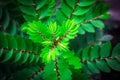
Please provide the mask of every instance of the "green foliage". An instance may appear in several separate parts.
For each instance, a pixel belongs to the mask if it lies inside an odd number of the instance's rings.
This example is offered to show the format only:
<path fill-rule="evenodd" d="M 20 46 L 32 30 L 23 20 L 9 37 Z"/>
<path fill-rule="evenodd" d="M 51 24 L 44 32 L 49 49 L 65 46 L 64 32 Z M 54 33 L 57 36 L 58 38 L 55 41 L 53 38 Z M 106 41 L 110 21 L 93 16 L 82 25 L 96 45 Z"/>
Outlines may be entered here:
<path fill-rule="evenodd" d="M 111 47 L 111 43 L 109 42 L 107 42 L 101 45 L 96 45 L 88 47 L 85 48 L 85 49 L 78 51 L 77 56 L 79 56 L 81 59 L 83 71 L 87 73 L 88 74 L 96 73 L 100 73 L 100 71 L 105 72 L 110 72 L 110 68 L 114 69 L 115 70 L 120 71 L 120 64 L 119 62 L 120 58 L 119 54 L 120 55 L 118 50 L 120 49 L 120 45 L 118 43 L 112 50 Z"/>
<path fill-rule="evenodd" d="M 50 19 L 53 14 L 53 10 L 55 5 L 55 0 L 43 0 L 45 1 L 41 0 L 34 0 L 36 1 L 32 0 L 17 0 L 20 5 L 19 7 L 22 12 L 24 15 L 23 16 L 26 21 L 39 20 L 45 21 L 45 22 L 49 20 L 49 17 Z"/>
<path fill-rule="evenodd" d="M 11 80 L 22 80 L 31 79 L 31 78 L 35 80 L 37 80 L 37 78 L 38 76 L 39 78 L 38 79 L 41 80 L 42 80 L 40 76 L 42 75 L 42 73 L 40 69 L 40 66 L 31 66 L 27 68 L 25 68 L 22 70 L 18 71 L 11 75 L 14 77 L 11 77 Z M 23 74 L 25 75 L 21 77 L 22 74 Z"/>
<path fill-rule="evenodd" d="M 110 72 L 110 68 L 115 70 L 120 71 L 120 63 L 119 65 L 120 59 L 120 44 L 116 45 L 113 49 L 109 40 L 113 38 L 110 34 L 104 35 L 103 32 L 105 27 L 104 20 L 109 18 L 110 14 L 107 13 L 109 9 L 108 5 L 106 4 L 104 0 L 70 0 L 72 1 L 66 0 L 61 0 L 59 3 L 59 0 L 4 0 L 0 0 L 0 31 L 1 29 L 0 36 L 0 75 L 0 79 L 3 80 L 7 79 L 12 80 L 69 80 L 74 80 L 78 79 L 85 80 L 92 80 L 88 76 L 80 71 L 82 70 L 87 74 L 100 73 L 100 71 L 106 72 Z"/>
<path fill-rule="evenodd" d="M 0 24 L 2 28 L 1 31 L 3 30 L 13 35 L 15 35 L 17 32 L 17 22 L 13 19 L 11 17 L 8 11 L 9 10 L 4 10 L 4 9 L 0 7 Z"/>
<path fill-rule="evenodd" d="M 35 22 L 35 21 L 31 23 L 29 22 L 26 24 L 24 24 L 22 30 L 25 30 L 27 33 L 28 34 L 30 35 L 30 40 L 31 38 L 34 42 L 43 43 L 41 44 L 46 45 L 45 49 L 44 47 L 41 54 L 41 57 L 43 57 L 43 61 L 46 62 L 50 61 L 51 57 L 54 60 L 56 56 L 60 55 L 61 54 L 60 51 L 64 51 L 68 50 L 68 42 L 69 40 L 74 38 L 74 37 L 78 31 L 78 26 L 74 24 L 74 21 L 66 20 L 68 21 L 64 22 L 62 26 L 57 25 L 56 22 L 53 22 L 53 25 L 51 21 L 48 25 L 48 27 L 44 25 L 46 24 L 42 24 L 42 22 Z"/>
<path fill-rule="evenodd" d="M 0 52 L 0 58 L 1 56 L 0 61 L 2 63 L 8 62 L 11 63 L 19 63 L 19 65 L 26 64 L 36 64 L 40 62 L 39 51 L 39 50 L 34 51 L 36 50 L 33 48 L 33 45 L 36 43 L 31 42 L 31 40 L 27 39 L 25 39 L 19 36 L 15 37 L 11 36 L 13 35 L 0 33 L 0 38 L 1 38 L 0 40 L 2 44 L 1 43 Z M 39 46 L 37 46 L 36 44 L 36 49 L 37 47 L 41 47 Z M 27 45 L 30 44 L 32 45 Z"/>

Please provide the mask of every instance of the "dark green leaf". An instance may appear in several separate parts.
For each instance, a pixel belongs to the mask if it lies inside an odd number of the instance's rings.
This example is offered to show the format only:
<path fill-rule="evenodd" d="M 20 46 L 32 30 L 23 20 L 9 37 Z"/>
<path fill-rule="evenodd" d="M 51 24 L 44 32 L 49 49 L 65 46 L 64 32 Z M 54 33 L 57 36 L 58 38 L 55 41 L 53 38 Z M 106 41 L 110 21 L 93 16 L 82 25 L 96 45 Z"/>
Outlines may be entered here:
<path fill-rule="evenodd" d="M 95 63 L 93 62 L 87 62 L 87 65 L 91 72 L 96 73 L 100 73 L 100 72 Z"/>
<path fill-rule="evenodd" d="M 7 48 L 8 46 L 8 42 L 6 36 L 5 37 L 4 33 L 0 32 L 0 48 Z"/>
<path fill-rule="evenodd" d="M 92 7 L 86 7 L 84 8 L 77 6 L 73 14 L 74 15 L 82 15 L 88 12 L 91 8 Z"/>
<path fill-rule="evenodd" d="M 95 30 L 93 26 L 89 23 L 85 23 L 87 24 L 82 24 L 81 26 L 85 31 L 93 33 L 94 31 L 95 33 Z"/>
<path fill-rule="evenodd" d="M 120 54 L 120 43 L 118 43 L 114 48 L 112 52 L 112 56 L 119 56 Z"/>
<path fill-rule="evenodd" d="M 34 5 L 33 0 L 18 0 L 18 2 L 24 5 L 31 6 L 33 6 Z"/>
<path fill-rule="evenodd" d="M 110 42 L 107 42 L 101 46 L 100 51 L 100 56 L 103 58 L 108 57 L 110 54 L 112 46 Z"/>
<path fill-rule="evenodd" d="M 83 35 L 84 33 L 85 35 L 85 32 L 81 26 L 78 28 L 78 33 Z"/>
<path fill-rule="evenodd" d="M 104 60 L 96 60 L 96 64 L 99 69 L 103 72 L 110 72 L 110 69 L 107 64 Z"/>
<path fill-rule="evenodd" d="M 83 50 L 82 59 L 83 60 L 89 60 L 90 56 L 89 58 L 90 53 L 89 55 L 90 49 L 89 45 L 88 47 L 87 47 Z"/>
<path fill-rule="evenodd" d="M 108 65 L 113 69 L 117 71 L 120 71 L 120 64 L 117 60 L 113 59 L 106 59 Z"/>
<path fill-rule="evenodd" d="M 77 4 L 82 7 L 83 7 L 91 5 L 94 3 L 95 3 L 96 0 L 90 0 L 86 1 L 88 0 L 85 0 L 81 1 Z"/>
<path fill-rule="evenodd" d="M 100 28 L 104 28 L 105 27 L 104 23 L 100 20 L 94 20 L 91 22 L 95 27 Z"/>
<path fill-rule="evenodd" d="M 13 54 L 13 50 L 4 50 L 3 53 L 2 57 L 2 61 L 0 61 L 2 63 L 6 62 L 7 61 L 11 58 Z"/>
<path fill-rule="evenodd" d="M 100 46 L 96 45 L 92 47 L 91 48 L 90 57 L 93 61 L 93 59 L 99 58 L 99 47 Z"/>

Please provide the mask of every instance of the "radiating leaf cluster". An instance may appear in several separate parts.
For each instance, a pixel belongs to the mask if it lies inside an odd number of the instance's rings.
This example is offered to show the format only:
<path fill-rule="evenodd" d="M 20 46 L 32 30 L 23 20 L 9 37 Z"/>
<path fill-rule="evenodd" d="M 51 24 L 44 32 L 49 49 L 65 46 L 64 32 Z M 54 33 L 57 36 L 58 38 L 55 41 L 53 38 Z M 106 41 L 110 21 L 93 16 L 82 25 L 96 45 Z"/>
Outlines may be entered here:
<path fill-rule="evenodd" d="M 42 44 L 46 46 L 42 49 L 41 57 L 43 57 L 43 61 L 48 62 L 52 57 L 53 61 L 57 55 L 60 55 L 59 51 L 63 50 L 64 51 L 68 50 L 68 44 L 70 39 L 73 39 L 78 31 L 78 26 L 76 25 L 75 24 L 73 20 L 72 21 L 68 20 L 61 25 L 63 26 L 60 26 L 54 22 L 52 23 L 51 21 L 47 26 L 41 22 L 37 21 L 29 22 L 23 25 L 22 30 L 24 30 L 28 33 L 26 34 L 29 34 L 30 38 L 31 39 L 35 42 L 41 43 Z"/>

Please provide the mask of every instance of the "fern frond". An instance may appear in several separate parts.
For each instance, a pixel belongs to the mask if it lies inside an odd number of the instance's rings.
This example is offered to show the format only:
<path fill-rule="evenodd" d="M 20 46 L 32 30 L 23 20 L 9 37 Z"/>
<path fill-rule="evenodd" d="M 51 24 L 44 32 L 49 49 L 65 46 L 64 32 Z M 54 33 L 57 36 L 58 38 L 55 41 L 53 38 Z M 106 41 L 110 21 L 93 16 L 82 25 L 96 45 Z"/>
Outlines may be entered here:
<path fill-rule="evenodd" d="M 100 9 L 99 10 L 103 9 L 103 6 L 105 7 L 107 7 L 103 5 L 105 5 L 107 5 L 102 2 L 103 1 L 99 2 L 102 4 L 100 5 L 97 5 L 96 1 L 97 2 L 96 0 L 91 0 L 87 1 L 83 0 L 76 0 L 72 1 L 72 4 L 71 2 L 66 0 L 62 0 L 61 3 L 61 4 L 60 8 L 57 9 L 56 14 L 56 19 L 61 25 L 62 23 L 62 22 L 68 19 L 73 19 L 77 25 L 78 24 L 80 26 L 79 29 L 79 34 L 85 34 L 86 31 L 92 33 L 96 32 L 95 31 L 94 27 L 100 28 L 104 28 L 104 23 L 100 20 L 98 19 L 102 19 L 103 16 L 106 15 L 107 9 L 106 10 L 102 10 L 102 13 L 97 14 L 99 13 L 96 11 L 97 12 L 97 13 L 94 12 L 94 8 L 96 10 L 96 6 L 98 6 L 100 8 L 101 5 L 102 8 Z M 97 23 L 97 22 L 100 24 L 99 26 Z M 95 22 L 95 24 L 93 24 L 93 22 Z M 98 14 L 97 16 L 95 15 Z M 94 21 L 95 20 L 96 20 L 98 21 Z M 91 23 L 92 22 L 92 25 Z M 95 25 L 96 24 L 98 25 Z"/>
<path fill-rule="evenodd" d="M 46 22 L 48 21 L 53 14 L 53 9 L 55 5 L 55 0 L 43 0 L 45 1 L 39 0 L 35 0 L 37 1 L 31 0 L 18 0 L 18 3 L 22 4 L 19 6 L 21 11 L 25 14 L 23 16 L 26 21 L 40 20 Z"/>
<path fill-rule="evenodd" d="M 9 34 L 6 34 L 0 33 L 0 39 L 1 37 L 0 41 L 2 44 L 0 46 L 0 59 L 1 57 L 0 62 L 2 63 L 7 62 L 14 63 L 18 63 L 18 65 L 25 64 L 38 64 L 36 63 L 40 62 L 40 56 L 39 58 L 40 53 L 39 55 L 40 51 L 39 53 L 40 50 L 34 49 L 34 46 L 32 46 L 36 44 L 31 41 L 32 40 L 26 39 L 21 38 L 23 37 L 17 36 L 16 38 Z M 41 47 L 36 45 L 36 47 L 40 49 L 40 48 Z"/>
<path fill-rule="evenodd" d="M 23 69 L 12 74 L 12 80 L 17 80 L 15 79 L 20 80 L 29 80 L 29 78 L 32 79 L 30 78 L 34 79 L 35 78 L 34 75 L 38 73 L 42 73 L 41 70 L 40 66 L 34 65 L 36 66 L 31 66 Z M 24 74 L 24 76 L 22 78 L 21 75 Z M 31 78 L 31 76 L 32 76 L 32 77 Z M 40 78 L 40 80 L 41 80 L 41 79 Z"/>
<path fill-rule="evenodd" d="M 81 59 L 83 71 L 84 71 L 89 74 L 96 73 L 100 73 L 100 71 L 106 72 L 110 72 L 110 68 L 114 69 L 115 70 L 120 71 L 120 62 L 119 64 L 120 58 L 120 54 L 119 50 L 120 48 L 120 44 L 117 44 L 116 47 L 115 46 L 112 50 L 111 48 L 111 44 L 112 43 L 108 42 L 104 44 L 99 46 L 97 45 L 96 45 L 92 47 L 88 47 L 84 49 L 82 50 L 84 51 L 79 51 L 79 55 L 78 55 Z"/>

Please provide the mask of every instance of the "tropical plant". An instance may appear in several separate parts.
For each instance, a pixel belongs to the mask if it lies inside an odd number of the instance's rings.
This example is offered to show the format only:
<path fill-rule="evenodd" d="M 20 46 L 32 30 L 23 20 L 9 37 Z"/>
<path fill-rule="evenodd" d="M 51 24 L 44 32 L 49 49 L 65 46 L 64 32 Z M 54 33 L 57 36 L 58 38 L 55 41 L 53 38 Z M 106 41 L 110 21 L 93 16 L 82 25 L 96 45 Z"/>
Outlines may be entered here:
<path fill-rule="evenodd" d="M 103 21 L 111 16 L 108 12 L 109 8 L 109 4 L 106 4 L 104 0 L 0 0 L 0 31 L 1 29 L 0 36 L 0 80 L 77 80 L 90 80 L 93 78 L 89 77 L 93 74 L 100 74 L 100 72 L 108 72 L 112 69 L 120 71 L 120 42 L 113 48 L 110 40 L 113 36 L 104 33 L 105 25 Z"/>

